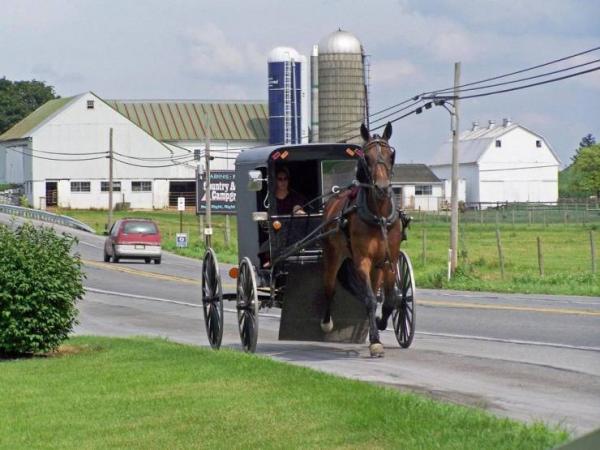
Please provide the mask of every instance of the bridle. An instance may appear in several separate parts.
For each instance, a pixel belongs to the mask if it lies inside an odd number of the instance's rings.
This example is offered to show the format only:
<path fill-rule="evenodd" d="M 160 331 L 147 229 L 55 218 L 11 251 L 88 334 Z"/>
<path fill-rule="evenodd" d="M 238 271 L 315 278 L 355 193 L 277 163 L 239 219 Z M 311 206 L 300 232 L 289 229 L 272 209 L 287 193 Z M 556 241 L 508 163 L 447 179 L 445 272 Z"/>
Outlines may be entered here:
<path fill-rule="evenodd" d="M 389 145 L 388 141 L 378 137 L 376 137 L 365 144 L 360 154 L 360 163 L 362 166 L 363 171 L 368 179 L 368 184 L 370 189 L 374 189 L 378 197 L 385 195 L 387 195 L 391 185 L 391 181 L 394 171 L 395 149 Z M 371 149 L 375 144 L 376 148 L 376 165 L 383 165 L 386 171 L 388 180 L 388 184 L 386 187 L 382 188 L 376 185 L 372 170 L 367 161 L 366 157 L 367 151 Z M 392 154 L 392 158 L 391 163 L 384 158 L 382 151 L 382 145 L 387 146 Z"/>

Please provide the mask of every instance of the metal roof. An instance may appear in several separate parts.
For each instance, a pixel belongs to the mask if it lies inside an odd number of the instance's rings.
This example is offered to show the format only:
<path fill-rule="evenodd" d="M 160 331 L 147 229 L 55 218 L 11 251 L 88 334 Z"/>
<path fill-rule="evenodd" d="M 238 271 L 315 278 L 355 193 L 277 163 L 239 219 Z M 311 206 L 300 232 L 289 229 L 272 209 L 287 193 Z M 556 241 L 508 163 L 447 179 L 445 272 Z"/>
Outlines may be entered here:
<path fill-rule="evenodd" d="M 508 126 L 495 126 L 491 128 L 484 127 L 476 130 L 468 130 L 461 133 L 459 137 L 460 146 L 459 157 L 459 164 L 463 164 L 476 163 L 484 153 L 495 140 L 508 132 L 518 128 L 525 128 L 514 123 Z M 444 165 L 451 164 L 452 146 L 451 139 L 443 144 L 433 159 L 430 165 Z"/>
<path fill-rule="evenodd" d="M 210 123 L 211 139 L 216 140 L 239 141 L 268 141 L 268 108 L 266 103 L 256 102 L 216 102 L 169 100 L 106 100 L 106 103 L 160 141 L 189 141 L 204 140 L 206 135 L 206 126 L 207 118 Z"/>
<path fill-rule="evenodd" d="M 424 164 L 396 164 L 394 167 L 394 174 L 392 178 L 392 182 L 398 184 L 430 183 L 439 183 L 442 181 Z"/>
<path fill-rule="evenodd" d="M 286 150 L 315 151 L 313 152 L 340 152 L 348 148 L 358 148 L 360 147 L 354 144 L 336 143 L 310 143 L 308 144 L 276 145 L 244 149 L 241 150 L 236 159 L 236 165 L 249 164 L 254 164 L 258 167 L 265 167 L 269 161 L 271 154 L 277 150 L 283 151 Z"/>
<path fill-rule="evenodd" d="M 0 141 L 5 141 L 29 137 L 32 131 L 76 97 L 67 97 L 50 100 L 38 108 L 5 132 L 0 137 Z"/>

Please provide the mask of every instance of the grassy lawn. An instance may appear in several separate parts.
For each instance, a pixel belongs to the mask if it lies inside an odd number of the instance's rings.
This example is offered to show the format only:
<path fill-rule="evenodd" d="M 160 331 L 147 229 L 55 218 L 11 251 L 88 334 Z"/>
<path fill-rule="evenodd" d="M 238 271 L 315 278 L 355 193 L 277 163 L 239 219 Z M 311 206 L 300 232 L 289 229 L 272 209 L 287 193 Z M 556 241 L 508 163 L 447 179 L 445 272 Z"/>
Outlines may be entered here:
<path fill-rule="evenodd" d="M 600 296 L 600 223 L 591 221 L 591 216 L 586 216 L 586 222 L 565 222 L 563 213 L 553 219 L 555 223 L 550 223 L 551 214 L 546 212 L 546 223 L 542 223 L 541 212 L 528 216 L 526 212 L 518 211 L 515 224 L 511 224 L 511 214 L 505 215 L 496 226 L 497 212 L 487 212 L 480 223 L 478 212 L 465 217 L 459 227 L 459 271 L 449 283 L 447 279 L 447 265 L 450 223 L 441 216 L 416 215 L 408 232 L 408 240 L 401 246 L 410 255 L 415 271 L 415 278 L 418 287 L 508 292 L 584 295 Z M 185 249 L 175 248 L 175 233 L 179 232 L 179 213 L 175 211 L 151 211 L 115 212 L 115 217 L 150 217 L 158 222 L 163 234 L 163 245 L 165 249 L 183 255 L 202 259 L 205 250 L 204 241 L 200 238 L 198 219 L 193 212 L 184 213 L 183 230 L 189 234 L 189 247 Z M 237 232 L 236 217 L 231 215 L 231 242 L 228 248 L 224 243 L 225 217 L 221 215 L 213 215 L 213 246 L 217 252 L 220 263 L 237 263 Z M 62 210 L 61 213 L 74 217 L 90 225 L 101 233 L 106 222 L 106 211 Z M 596 274 L 591 273 L 590 231 L 594 237 L 596 252 Z M 496 236 L 497 226 L 500 233 L 504 263 L 504 279 L 501 274 Z M 544 276 L 540 276 L 537 250 L 537 236 L 541 241 L 543 258 Z M 425 258 L 423 261 L 423 230 L 425 230 Z"/>
<path fill-rule="evenodd" d="M 227 350 L 216 352 L 207 349 L 170 343 L 164 340 L 82 337 L 70 340 L 64 356 L 0 361 L 0 448 L 301 448 L 530 449 L 551 448 L 569 438 L 566 432 L 539 424 L 529 425 L 495 417 L 479 410 L 434 401 L 424 397 L 344 379 L 260 357 Z"/>

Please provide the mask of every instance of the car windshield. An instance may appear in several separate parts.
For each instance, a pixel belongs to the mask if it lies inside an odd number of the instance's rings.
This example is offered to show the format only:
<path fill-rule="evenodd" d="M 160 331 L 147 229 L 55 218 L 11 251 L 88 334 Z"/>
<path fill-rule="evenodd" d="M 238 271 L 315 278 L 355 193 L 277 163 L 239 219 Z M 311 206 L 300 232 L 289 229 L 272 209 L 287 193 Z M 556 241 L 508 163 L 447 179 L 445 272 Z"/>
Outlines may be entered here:
<path fill-rule="evenodd" d="M 124 225 L 124 233 L 129 234 L 137 233 L 150 234 L 157 234 L 157 229 L 154 223 L 150 222 L 126 222 Z"/>

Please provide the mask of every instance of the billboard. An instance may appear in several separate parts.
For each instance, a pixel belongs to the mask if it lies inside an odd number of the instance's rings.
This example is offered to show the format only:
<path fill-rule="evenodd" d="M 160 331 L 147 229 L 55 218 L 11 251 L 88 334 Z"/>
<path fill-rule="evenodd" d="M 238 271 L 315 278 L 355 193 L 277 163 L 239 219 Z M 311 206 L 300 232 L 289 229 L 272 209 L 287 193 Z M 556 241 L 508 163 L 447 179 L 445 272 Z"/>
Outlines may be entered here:
<path fill-rule="evenodd" d="M 210 176 L 211 204 L 211 209 L 212 213 L 236 214 L 236 196 L 235 175 L 234 171 L 222 171 L 216 170 L 211 172 Z M 206 209 L 206 184 L 205 175 L 199 175 L 200 178 L 197 183 L 198 189 L 197 213 L 204 213 Z"/>

